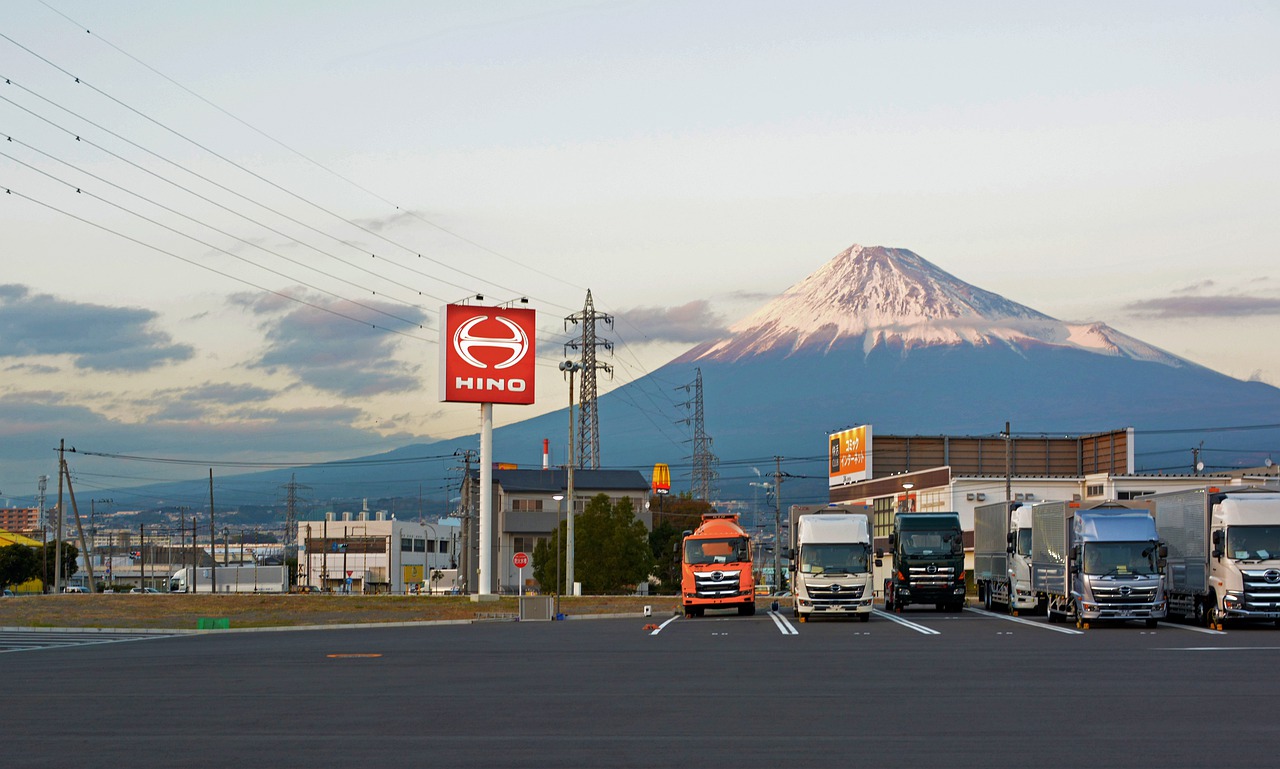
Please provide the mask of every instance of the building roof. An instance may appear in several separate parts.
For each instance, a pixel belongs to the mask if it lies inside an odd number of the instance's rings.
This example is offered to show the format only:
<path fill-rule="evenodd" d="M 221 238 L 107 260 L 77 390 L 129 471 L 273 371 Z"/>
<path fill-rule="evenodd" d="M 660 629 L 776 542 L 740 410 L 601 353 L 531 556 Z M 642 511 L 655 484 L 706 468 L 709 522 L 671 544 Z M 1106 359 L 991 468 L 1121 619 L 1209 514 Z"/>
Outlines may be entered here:
<path fill-rule="evenodd" d="M 7 546 L 15 544 L 19 544 L 31 547 L 37 547 L 41 545 L 39 541 L 17 534 L 2 530 L 0 530 L 0 546 Z"/>
<path fill-rule="evenodd" d="M 546 469 L 494 469 L 493 480 L 507 492 L 542 493 L 552 494 L 566 489 L 567 474 L 564 468 Z M 625 491 L 647 491 L 650 486 L 641 472 L 634 470 L 606 470 L 574 469 L 575 494 L 594 492 Z M 478 470 L 473 470 L 473 477 L 479 479 Z"/>

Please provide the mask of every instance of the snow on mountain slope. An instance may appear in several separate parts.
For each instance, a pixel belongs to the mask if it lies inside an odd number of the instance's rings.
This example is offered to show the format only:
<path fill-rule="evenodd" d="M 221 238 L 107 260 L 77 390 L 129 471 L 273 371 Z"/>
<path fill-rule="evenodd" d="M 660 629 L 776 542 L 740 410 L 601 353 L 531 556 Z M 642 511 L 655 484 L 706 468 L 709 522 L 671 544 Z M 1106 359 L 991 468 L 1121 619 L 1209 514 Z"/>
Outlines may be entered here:
<path fill-rule="evenodd" d="M 1195 365 L 1100 323 L 1069 324 L 967 283 L 905 249 L 854 245 L 749 317 L 731 326 L 728 337 L 700 346 L 680 357 L 677 362 L 708 360 L 732 361 L 771 351 L 789 355 L 801 350 L 825 352 L 857 345 L 866 355 L 881 345 L 908 350 L 921 347 L 969 345 L 973 346 L 1004 345 L 1017 349 L 1044 345 L 1079 349 L 1104 355 L 1125 357 L 1177 367 Z"/>

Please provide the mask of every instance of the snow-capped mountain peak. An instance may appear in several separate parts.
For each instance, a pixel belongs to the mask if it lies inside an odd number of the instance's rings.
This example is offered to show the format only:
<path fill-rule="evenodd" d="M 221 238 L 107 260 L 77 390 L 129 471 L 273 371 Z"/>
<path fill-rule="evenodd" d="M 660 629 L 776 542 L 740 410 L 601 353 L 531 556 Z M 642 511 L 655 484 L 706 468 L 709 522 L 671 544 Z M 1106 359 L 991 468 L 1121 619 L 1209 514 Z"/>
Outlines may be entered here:
<path fill-rule="evenodd" d="M 866 354 L 882 344 L 908 351 L 917 347 L 966 345 L 979 346 L 998 344 L 1019 347 L 1042 345 L 1078 348 L 1101 354 L 1147 360 L 1175 366 L 1188 365 L 1185 361 L 1099 323 L 1069 324 L 965 282 L 906 249 L 853 245 L 752 315 L 731 326 L 727 337 L 691 350 L 679 360 L 734 360 L 773 351 L 789 355 L 805 349 L 825 352 L 857 346 Z"/>

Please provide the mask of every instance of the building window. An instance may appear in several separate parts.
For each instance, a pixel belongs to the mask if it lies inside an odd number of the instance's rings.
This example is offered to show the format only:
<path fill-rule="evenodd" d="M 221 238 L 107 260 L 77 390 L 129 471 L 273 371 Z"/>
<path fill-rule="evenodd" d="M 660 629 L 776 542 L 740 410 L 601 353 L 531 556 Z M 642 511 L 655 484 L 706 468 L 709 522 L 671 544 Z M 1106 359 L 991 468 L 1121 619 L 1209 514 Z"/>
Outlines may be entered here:
<path fill-rule="evenodd" d="M 883 497 L 873 500 L 874 530 L 874 536 L 887 538 L 892 532 L 895 501 L 893 497 Z"/>
<path fill-rule="evenodd" d="M 1154 494 L 1156 492 L 1149 490 L 1133 490 L 1131 491 L 1121 491 L 1117 492 L 1117 500 L 1130 500 Z"/>
<path fill-rule="evenodd" d="M 1101 484 L 1091 484 L 1086 486 L 1086 496 L 1092 498 L 1100 497 L 1103 496 L 1104 490 L 1104 486 Z"/>
<path fill-rule="evenodd" d="M 513 544 L 514 552 L 519 552 L 532 553 L 535 542 L 534 538 L 522 536 L 513 536 L 512 540 Z"/>
<path fill-rule="evenodd" d="M 449 551 L 449 540 L 439 540 L 439 548 L 438 552 L 446 555 Z"/>
<path fill-rule="evenodd" d="M 436 552 L 436 540 L 432 539 L 426 541 L 426 548 L 427 552 L 432 553 Z"/>
<path fill-rule="evenodd" d="M 420 538 L 414 538 L 414 552 L 425 552 L 425 540 Z"/>
<path fill-rule="evenodd" d="M 400 548 L 402 552 L 413 552 L 413 542 L 412 538 L 401 537 L 401 544 Z"/>
<path fill-rule="evenodd" d="M 515 512 L 538 512 L 543 510 L 543 499 L 535 499 L 513 498 L 511 502 L 511 510 Z"/>

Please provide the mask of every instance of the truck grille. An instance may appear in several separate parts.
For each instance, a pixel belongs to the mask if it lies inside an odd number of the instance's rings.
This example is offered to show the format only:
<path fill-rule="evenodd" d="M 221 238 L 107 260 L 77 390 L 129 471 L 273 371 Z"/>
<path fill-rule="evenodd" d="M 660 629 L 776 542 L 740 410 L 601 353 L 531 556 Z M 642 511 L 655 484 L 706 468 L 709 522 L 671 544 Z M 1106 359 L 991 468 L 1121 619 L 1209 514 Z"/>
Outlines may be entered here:
<path fill-rule="evenodd" d="M 1242 569 L 1245 609 L 1250 612 L 1275 612 L 1280 611 L 1280 570 L 1273 569 L 1259 570 L 1248 570 Z"/>
<path fill-rule="evenodd" d="M 1101 584 L 1094 582 L 1092 586 L 1092 591 L 1096 600 L 1100 603 L 1108 605 L 1120 605 L 1149 604 L 1156 600 L 1157 586 L 1139 587 L 1122 584 Z"/>
<path fill-rule="evenodd" d="M 913 566 L 908 569 L 908 580 L 911 587 L 925 589 L 950 587 L 955 577 L 955 571 L 953 567 L 920 566 Z"/>
<path fill-rule="evenodd" d="M 732 597 L 738 595 L 740 591 L 740 569 L 730 571 L 707 571 L 694 573 L 696 596 L 700 598 L 715 598 Z"/>
<path fill-rule="evenodd" d="M 808 595 L 815 608 L 828 607 L 834 607 L 857 604 L 863 596 L 865 585 L 847 585 L 831 584 L 817 586 L 807 585 Z"/>

